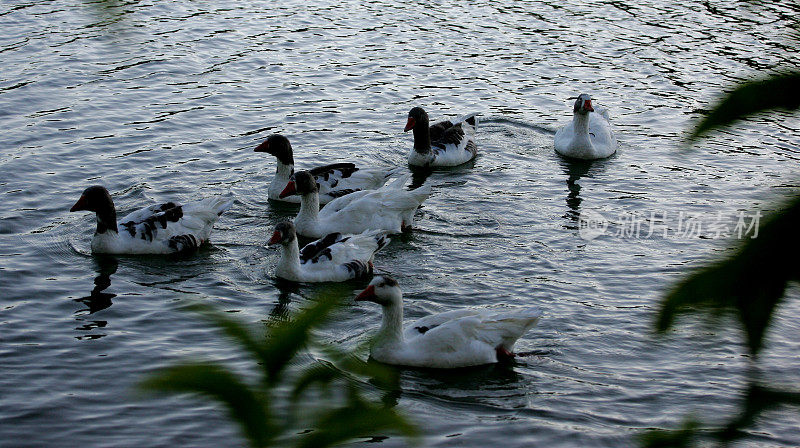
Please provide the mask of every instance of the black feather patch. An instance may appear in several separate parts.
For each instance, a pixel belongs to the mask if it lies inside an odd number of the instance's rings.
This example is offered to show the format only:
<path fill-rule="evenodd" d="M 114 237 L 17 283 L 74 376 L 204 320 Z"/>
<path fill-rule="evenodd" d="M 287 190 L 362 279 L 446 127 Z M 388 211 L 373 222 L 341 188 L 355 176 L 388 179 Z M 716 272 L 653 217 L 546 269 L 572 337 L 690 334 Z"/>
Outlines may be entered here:
<path fill-rule="evenodd" d="M 430 329 L 426 326 L 420 326 L 418 327 L 413 327 L 417 330 L 422 334 L 424 334 Z"/>
<path fill-rule="evenodd" d="M 458 145 L 462 140 L 464 136 L 464 132 L 462 128 L 460 123 L 450 127 L 442 133 L 441 137 L 435 140 L 432 137 L 432 145 L 437 146 L 441 148 L 448 144 L 453 144 Z"/>
<path fill-rule="evenodd" d="M 365 263 L 359 260 L 354 260 L 344 264 L 348 271 L 353 274 L 353 278 L 362 278 L 372 274 L 372 267 L 371 263 Z"/>
<path fill-rule="evenodd" d="M 327 194 L 332 197 L 336 198 L 341 197 L 354 192 L 359 191 L 361 190 L 359 189 L 341 189 L 339 190 L 333 190 L 326 193 Z"/>
<path fill-rule="evenodd" d="M 192 251 L 198 248 L 200 241 L 191 234 L 184 235 L 179 235 L 172 237 L 168 240 L 168 246 L 172 249 L 177 252 L 181 252 Z"/>
<path fill-rule="evenodd" d="M 157 236 L 159 228 L 166 229 L 168 222 L 178 222 L 183 216 L 182 206 L 173 202 L 170 202 L 160 205 L 154 209 L 153 214 L 147 218 L 139 222 L 130 221 L 120 224 L 130 233 L 131 237 L 135 237 L 138 232 L 140 238 L 146 241 L 151 241 Z"/>
<path fill-rule="evenodd" d="M 314 168 L 308 171 L 316 178 L 321 178 L 327 181 L 334 171 L 339 171 L 341 174 L 341 178 L 346 178 L 350 176 L 359 169 L 352 163 L 348 163 L 337 163 Z"/>
<path fill-rule="evenodd" d="M 436 141 L 440 140 L 443 136 L 446 130 L 454 125 L 448 120 L 433 124 L 429 127 L 430 135 L 431 141 Z"/>
<path fill-rule="evenodd" d="M 329 259 L 333 259 L 329 247 L 338 242 L 345 241 L 350 237 L 342 239 L 341 233 L 331 233 L 316 241 L 308 244 L 301 249 L 300 256 L 301 263 L 309 261 L 316 262 L 318 261 L 320 256 L 323 256 L 323 252 L 327 251 L 326 255 Z"/>

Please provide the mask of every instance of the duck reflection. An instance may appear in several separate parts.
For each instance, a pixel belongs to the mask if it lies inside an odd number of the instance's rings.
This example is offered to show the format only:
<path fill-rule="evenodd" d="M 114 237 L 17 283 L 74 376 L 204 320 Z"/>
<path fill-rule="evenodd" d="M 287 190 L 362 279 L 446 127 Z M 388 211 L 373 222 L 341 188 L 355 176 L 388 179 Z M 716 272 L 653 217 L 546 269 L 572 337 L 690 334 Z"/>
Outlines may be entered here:
<path fill-rule="evenodd" d="M 108 256 L 94 256 L 95 268 L 99 275 L 94 280 L 95 286 L 89 296 L 79 298 L 74 300 L 87 306 L 87 308 L 76 311 L 76 314 L 92 314 L 112 306 L 112 298 L 116 297 L 116 294 L 103 292 L 111 285 L 110 276 L 116 272 L 118 267 L 118 262 L 116 258 Z"/>
<path fill-rule="evenodd" d="M 278 292 L 278 301 L 269 313 L 270 319 L 272 321 L 286 321 L 289 317 L 289 305 L 291 301 L 290 297 L 293 294 L 299 294 L 300 289 L 298 283 L 278 278 L 274 279 L 274 285 Z"/>
<path fill-rule="evenodd" d="M 564 217 L 577 223 L 580 212 L 580 206 L 583 199 L 580 196 L 581 185 L 578 182 L 581 178 L 587 175 L 592 165 L 592 161 L 576 160 L 562 159 L 560 163 L 567 177 L 566 183 L 568 190 L 566 201 L 568 209 Z"/>

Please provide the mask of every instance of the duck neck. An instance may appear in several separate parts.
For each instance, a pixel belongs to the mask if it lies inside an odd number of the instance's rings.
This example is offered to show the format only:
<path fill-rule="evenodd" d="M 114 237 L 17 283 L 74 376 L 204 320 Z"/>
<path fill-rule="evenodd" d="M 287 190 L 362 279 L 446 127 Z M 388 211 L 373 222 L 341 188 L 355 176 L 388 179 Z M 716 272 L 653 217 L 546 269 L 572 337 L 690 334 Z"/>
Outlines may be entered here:
<path fill-rule="evenodd" d="M 402 326 L 403 320 L 403 310 L 402 301 L 398 304 L 390 304 L 382 307 L 383 309 L 382 324 L 373 341 L 374 346 L 402 344 L 403 340 Z"/>
<path fill-rule="evenodd" d="M 296 236 L 291 242 L 285 244 L 281 244 L 281 256 L 277 264 L 276 271 L 277 276 L 280 277 L 291 280 L 298 280 L 300 276 L 300 265 L 299 248 Z"/>
<path fill-rule="evenodd" d="M 95 234 L 100 235 L 106 234 L 108 232 L 112 234 L 118 234 L 118 229 L 116 219 L 116 213 L 113 207 L 109 210 L 105 210 L 96 212 L 97 226 Z"/>
<path fill-rule="evenodd" d="M 301 196 L 300 209 L 295 220 L 296 223 L 302 222 L 308 225 L 311 224 L 315 224 L 318 222 L 319 208 L 319 197 L 318 192 L 314 191 L 315 192 L 308 193 Z"/>
<path fill-rule="evenodd" d="M 278 159 L 275 175 L 270 185 L 270 195 L 277 198 L 286 186 L 294 172 L 294 168 L 293 164 L 286 164 L 279 160 Z"/>
<path fill-rule="evenodd" d="M 589 127 L 590 117 L 588 112 L 586 113 L 575 113 L 573 116 L 573 126 L 576 142 L 584 146 L 591 147 L 591 143 L 589 137 Z"/>
<path fill-rule="evenodd" d="M 419 122 L 413 127 L 414 145 L 414 150 L 421 154 L 428 154 L 431 150 L 431 142 L 430 131 L 427 120 L 426 122 Z"/>

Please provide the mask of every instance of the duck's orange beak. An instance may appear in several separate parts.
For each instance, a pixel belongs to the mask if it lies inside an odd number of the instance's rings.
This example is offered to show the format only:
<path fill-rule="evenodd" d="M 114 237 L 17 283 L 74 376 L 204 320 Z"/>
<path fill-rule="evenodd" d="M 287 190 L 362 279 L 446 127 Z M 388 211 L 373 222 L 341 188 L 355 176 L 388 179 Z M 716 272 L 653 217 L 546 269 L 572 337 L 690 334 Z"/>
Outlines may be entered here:
<path fill-rule="evenodd" d="M 406 132 L 414 128 L 415 124 L 415 119 L 411 117 L 409 117 L 406 125 L 404 129 L 404 132 Z"/>
<path fill-rule="evenodd" d="M 290 181 L 286 186 L 283 191 L 279 194 L 279 198 L 284 198 L 288 196 L 292 195 L 296 193 L 296 185 L 294 181 Z"/>
<path fill-rule="evenodd" d="M 583 106 L 584 110 L 593 112 L 594 110 L 591 103 L 591 100 L 586 100 Z"/>
<path fill-rule="evenodd" d="M 374 285 L 370 285 L 355 297 L 355 301 L 374 301 L 376 298 Z"/>
<path fill-rule="evenodd" d="M 84 210 L 88 210 L 88 203 L 86 198 L 83 194 L 81 196 L 77 202 L 71 207 L 70 212 L 80 211 Z"/>

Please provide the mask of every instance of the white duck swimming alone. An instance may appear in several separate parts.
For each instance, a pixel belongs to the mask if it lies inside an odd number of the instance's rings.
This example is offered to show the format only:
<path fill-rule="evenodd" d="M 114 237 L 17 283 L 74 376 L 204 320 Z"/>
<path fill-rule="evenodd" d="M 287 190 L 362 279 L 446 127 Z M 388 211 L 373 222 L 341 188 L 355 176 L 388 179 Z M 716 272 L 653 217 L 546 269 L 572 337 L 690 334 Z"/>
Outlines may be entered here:
<path fill-rule="evenodd" d="M 511 351 L 516 340 L 536 324 L 542 314 L 539 310 L 530 308 L 513 311 L 508 310 L 494 311 L 479 309 L 461 309 L 423 317 L 403 329 L 403 314 L 402 293 L 396 281 L 388 276 L 379 276 L 374 278 L 368 287 L 356 297 L 355 301 L 369 301 L 382 305 L 383 315 L 381 327 L 371 340 L 371 355 L 373 359 L 388 364 L 416 367 L 439 368 L 455 368 L 494 363 L 512 358 L 516 355 Z"/>
<path fill-rule="evenodd" d="M 289 220 L 277 224 L 268 245 L 280 245 L 281 256 L 275 270 L 276 276 L 287 280 L 301 282 L 339 282 L 371 275 L 373 270 L 373 255 L 391 241 L 384 232 L 379 230 L 369 231 L 355 235 L 343 235 L 339 233 L 333 233 L 306 245 L 300 251 L 294 226 Z"/>
<path fill-rule="evenodd" d="M 431 193 L 431 185 L 423 185 L 414 190 L 404 190 L 404 186 L 411 174 L 407 174 L 376 190 L 357 191 L 333 200 L 320 210 L 319 203 L 318 185 L 308 171 L 297 171 L 295 178 L 285 189 L 301 194 L 301 204 L 299 212 L 294 221 L 297 233 L 306 237 L 319 238 L 330 233 L 340 233 L 355 234 L 370 230 L 384 230 L 389 233 L 398 233 L 411 228 L 415 211 Z"/>
<path fill-rule="evenodd" d="M 606 109 L 592 106 L 591 97 L 586 94 L 580 94 L 574 104 L 573 121 L 556 132 L 554 140 L 555 151 L 567 157 L 588 160 L 606 158 L 615 153 L 618 145 L 610 124 L 608 113 Z"/>
<path fill-rule="evenodd" d="M 91 186 L 86 189 L 70 211 L 91 211 L 96 213 L 97 227 L 91 243 L 92 253 L 123 254 L 167 254 L 194 250 L 208 240 L 214 224 L 221 214 L 232 206 L 233 198 L 219 196 L 188 203 L 184 205 L 174 202 L 153 205 L 128 214 L 117 223 L 115 206 L 107 189 L 102 186 Z"/>
<path fill-rule="evenodd" d="M 408 157 L 409 164 L 413 166 L 426 167 L 451 167 L 465 163 L 473 159 L 477 153 L 477 147 L 474 140 L 477 126 L 477 118 L 476 114 L 467 115 L 454 121 L 446 120 L 430 125 L 427 113 L 420 107 L 413 107 L 409 113 L 407 123 L 403 131 L 406 132 L 413 129 L 414 145 Z"/>
<path fill-rule="evenodd" d="M 352 163 L 337 163 L 313 168 L 309 171 L 315 178 L 320 187 L 320 203 L 325 204 L 336 198 L 355 191 L 376 189 L 382 186 L 391 175 L 399 170 L 395 168 L 381 169 L 377 168 L 367 169 L 358 168 Z M 300 197 L 293 194 L 282 197 L 280 195 L 294 176 L 294 170 L 293 149 L 287 137 L 277 134 L 270 136 L 253 151 L 258 152 L 265 152 L 276 157 L 277 161 L 276 173 L 268 188 L 268 195 L 270 199 L 296 203 L 300 203 Z"/>

